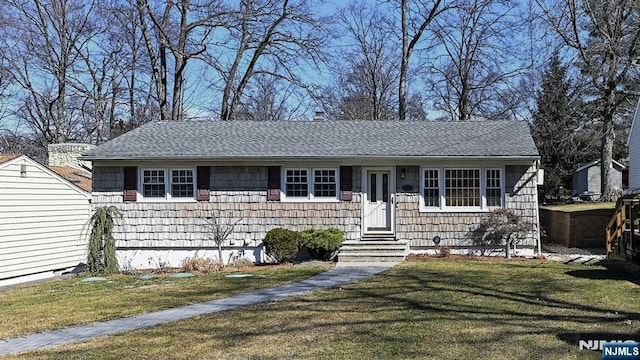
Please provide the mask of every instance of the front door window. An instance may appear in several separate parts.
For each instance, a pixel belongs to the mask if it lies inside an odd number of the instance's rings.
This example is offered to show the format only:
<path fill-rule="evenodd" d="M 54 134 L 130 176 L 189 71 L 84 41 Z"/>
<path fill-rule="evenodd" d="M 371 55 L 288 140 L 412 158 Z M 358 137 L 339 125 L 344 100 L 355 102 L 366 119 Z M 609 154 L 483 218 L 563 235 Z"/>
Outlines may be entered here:
<path fill-rule="evenodd" d="M 366 177 L 367 181 L 367 197 L 365 209 L 365 232 L 373 233 L 378 232 L 387 233 L 391 231 L 391 213 L 392 209 L 390 187 L 391 171 L 387 170 L 369 170 Z"/>

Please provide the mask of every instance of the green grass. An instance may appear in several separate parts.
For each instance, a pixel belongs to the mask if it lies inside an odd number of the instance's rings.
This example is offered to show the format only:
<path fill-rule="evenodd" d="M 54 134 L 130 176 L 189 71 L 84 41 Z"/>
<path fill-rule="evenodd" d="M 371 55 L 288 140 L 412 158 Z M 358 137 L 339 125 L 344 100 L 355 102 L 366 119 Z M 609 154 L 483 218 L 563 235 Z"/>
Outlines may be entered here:
<path fill-rule="evenodd" d="M 558 205 L 540 206 L 543 208 L 559 211 L 570 212 L 574 212 L 596 210 L 615 210 L 616 206 L 616 202 L 586 202 L 584 203 Z"/>
<path fill-rule="evenodd" d="M 251 272 L 256 276 L 243 278 L 227 278 L 228 272 L 198 275 L 194 277 L 181 279 L 171 279 L 168 274 L 156 277 L 150 280 L 141 280 L 136 276 L 117 275 L 108 277 L 109 282 L 82 283 L 80 278 L 76 278 L 17 288 L 0 292 L 0 339 L 13 337 L 31 333 L 123 317 L 226 297 L 254 290 L 302 280 L 327 270 L 329 267 L 301 267 Z"/>
<path fill-rule="evenodd" d="M 577 340 L 598 332 L 602 336 L 618 335 L 635 338 L 640 337 L 640 289 L 637 272 L 633 281 L 603 266 L 570 265 L 541 261 L 484 262 L 468 260 L 429 260 L 421 262 L 407 262 L 369 280 L 335 289 L 320 291 L 291 299 L 170 323 L 157 327 L 22 355 L 17 358 L 66 359 L 285 359 L 520 359 L 601 359 L 600 352 L 578 350 Z"/>

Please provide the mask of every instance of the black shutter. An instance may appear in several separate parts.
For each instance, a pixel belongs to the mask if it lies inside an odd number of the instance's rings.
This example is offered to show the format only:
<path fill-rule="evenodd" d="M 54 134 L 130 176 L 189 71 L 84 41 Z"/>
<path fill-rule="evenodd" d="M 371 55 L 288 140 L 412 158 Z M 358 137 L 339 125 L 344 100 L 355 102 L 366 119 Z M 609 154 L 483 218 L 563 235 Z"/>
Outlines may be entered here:
<path fill-rule="evenodd" d="M 281 170 L 279 166 L 269 166 L 268 169 L 267 194 L 267 201 L 280 201 L 280 196 Z"/>
<path fill-rule="evenodd" d="M 210 201 L 210 166 L 197 166 L 197 192 L 196 197 L 197 201 Z"/>
<path fill-rule="evenodd" d="M 352 166 L 340 166 L 340 200 L 345 201 L 352 201 L 353 181 Z"/>
<path fill-rule="evenodd" d="M 124 178 L 123 199 L 125 201 L 136 201 L 137 195 L 137 167 L 133 166 L 129 167 L 124 167 Z"/>

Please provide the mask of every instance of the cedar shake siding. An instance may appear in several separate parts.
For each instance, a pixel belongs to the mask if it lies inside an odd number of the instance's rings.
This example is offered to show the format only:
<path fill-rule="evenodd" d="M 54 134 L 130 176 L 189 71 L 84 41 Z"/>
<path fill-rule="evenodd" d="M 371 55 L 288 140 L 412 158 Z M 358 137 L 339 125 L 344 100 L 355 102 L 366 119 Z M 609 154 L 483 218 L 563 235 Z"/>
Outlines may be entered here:
<path fill-rule="evenodd" d="M 268 122 L 230 121 L 150 122 L 87 152 L 82 159 L 94 162 L 92 207 L 115 205 L 124 213 L 114 229 L 118 249 L 141 267 L 149 257 L 172 257 L 173 264 L 185 257 L 206 254 L 217 246 L 207 236 L 208 224 L 205 219 L 214 215 L 224 223 L 238 223 L 225 246 L 227 252 L 247 255 L 241 247 L 247 242 L 250 260 L 265 260 L 260 244 L 269 230 L 278 227 L 294 230 L 335 227 L 343 231 L 347 240 L 382 240 L 408 244 L 415 253 L 432 249 L 435 235 L 442 239 L 441 246 L 474 250 L 474 232 L 483 216 L 499 206 L 511 209 L 535 224 L 535 230 L 517 247 L 532 256 L 538 244 L 536 169 L 540 158 L 526 122 L 514 121 L 453 122 L 411 121 L 302 121 Z"/>
<path fill-rule="evenodd" d="M 420 175 L 418 166 L 398 166 L 396 229 L 396 238 L 403 240 L 409 240 L 412 248 L 434 247 L 433 236 L 439 236 L 441 240 L 440 246 L 451 247 L 474 247 L 472 233 L 478 226 L 482 218 L 488 212 L 420 212 L 419 207 L 419 199 L 421 195 L 419 189 Z M 517 166 L 506 166 L 505 173 L 506 185 L 505 208 L 511 209 L 528 221 L 537 224 L 537 190 L 535 177 L 536 171 L 534 166 Z M 518 244 L 519 247 L 532 247 L 536 245 L 537 239 L 534 232 Z M 406 170 L 405 180 L 401 180 L 400 176 L 401 167 Z M 407 191 L 402 188 L 409 185 L 417 191 Z"/>
<path fill-rule="evenodd" d="M 118 221 L 113 233 L 119 249 L 162 248 L 196 249 L 215 247 L 215 243 L 207 238 L 203 218 L 216 215 L 228 223 L 241 219 L 229 239 L 229 244 L 241 242 L 248 237 L 260 242 L 269 230 L 276 227 L 299 230 L 315 227 L 336 227 L 345 232 L 346 240 L 360 240 L 362 236 L 362 187 L 362 166 L 352 166 L 351 199 L 328 202 L 290 202 L 269 200 L 269 173 L 275 166 L 209 166 L 210 200 L 206 201 L 176 202 L 164 201 L 157 202 L 123 201 L 123 193 L 126 167 L 103 166 L 98 163 L 94 165 L 93 177 L 94 190 L 92 202 L 94 206 L 116 206 L 123 211 L 123 219 Z M 437 235 L 442 238 L 441 246 L 460 247 L 473 247 L 472 233 L 486 212 L 436 212 L 420 211 L 420 165 L 398 165 L 396 169 L 396 239 L 410 241 L 411 247 L 417 249 L 433 246 L 432 238 Z M 535 178 L 535 165 L 526 165 L 508 165 L 504 167 L 505 191 L 504 206 L 537 225 L 537 192 Z M 533 247 L 536 243 L 536 236 L 534 232 L 518 247 Z M 405 171 L 405 178 L 401 179 L 401 170 Z"/>
<path fill-rule="evenodd" d="M 345 232 L 347 241 L 360 239 L 361 206 L 360 197 L 355 194 L 351 201 L 321 202 L 287 202 L 267 200 L 267 176 L 269 167 L 259 166 L 210 166 L 210 201 L 186 202 L 135 202 L 123 201 L 124 169 L 120 167 L 96 165 L 93 173 L 94 179 L 93 206 L 116 206 L 123 212 L 123 218 L 117 222 L 114 232 L 118 248 L 190 248 L 215 247 L 215 243 L 207 239 L 204 218 L 215 215 L 230 222 L 240 221 L 229 238 L 230 242 L 243 241 L 249 233 L 252 239 L 261 241 L 269 230 L 276 227 L 282 227 L 294 230 L 301 230 L 313 227 L 336 227 Z"/>

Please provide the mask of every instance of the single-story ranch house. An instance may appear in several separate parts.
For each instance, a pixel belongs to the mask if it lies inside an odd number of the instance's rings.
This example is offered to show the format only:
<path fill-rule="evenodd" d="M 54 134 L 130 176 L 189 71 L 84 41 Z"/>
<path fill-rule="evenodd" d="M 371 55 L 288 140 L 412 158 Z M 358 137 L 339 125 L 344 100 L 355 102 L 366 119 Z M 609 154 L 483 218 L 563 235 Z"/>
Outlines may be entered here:
<path fill-rule="evenodd" d="M 197 255 L 216 258 L 215 244 L 207 235 L 207 217 L 213 216 L 223 223 L 238 223 L 225 246 L 225 256 L 243 256 L 259 262 L 265 260 L 260 243 L 269 230 L 278 227 L 299 230 L 314 227 L 336 227 L 344 231 L 350 243 L 371 239 L 408 244 L 411 252 L 433 251 L 435 236 L 441 239 L 439 246 L 466 251 L 479 249 L 473 235 L 483 215 L 498 207 L 511 209 L 535 225 L 535 229 L 518 245 L 517 254 L 532 255 L 539 251 L 537 176 L 539 157 L 526 122 L 513 121 L 457 122 L 367 121 L 301 121 L 291 122 L 205 121 L 150 122 L 84 154 L 83 159 L 93 161 L 93 188 L 92 203 L 94 207 L 114 205 L 122 210 L 123 216 L 114 230 L 121 267 L 179 266 L 184 258 Z"/>

